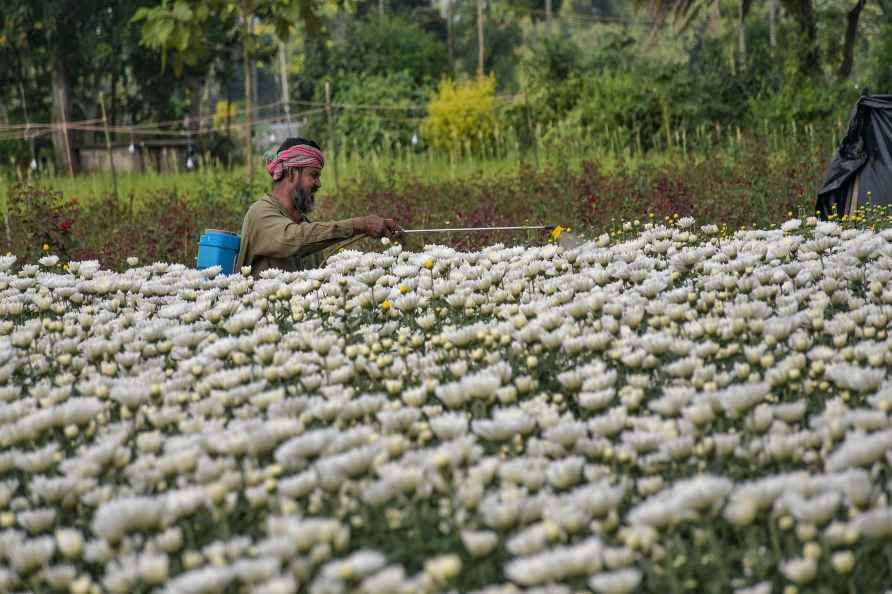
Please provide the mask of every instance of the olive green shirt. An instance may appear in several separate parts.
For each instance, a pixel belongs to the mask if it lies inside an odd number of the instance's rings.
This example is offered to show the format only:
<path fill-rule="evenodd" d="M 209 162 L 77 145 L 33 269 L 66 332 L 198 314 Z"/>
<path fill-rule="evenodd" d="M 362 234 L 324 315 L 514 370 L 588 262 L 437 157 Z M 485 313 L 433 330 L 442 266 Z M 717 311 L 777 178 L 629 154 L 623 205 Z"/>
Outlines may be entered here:
<path fill-rule="evenodd" d="M 295 222 L 273 196 L 267 195 L 251 205 L 244 218 L 241 232 L 240 247 L 235 268 L 236 273 L 244 266 L 251 266 L 251 273 L 255 278 L 264 270 L 276 268 L 288 272 L 316 268 L 325 263 L 322 250 L 338 242 L 353 237 L 356 232 L 352 219 L 333 222 L 312 222 L 307 219 L 300 222 Z"/>

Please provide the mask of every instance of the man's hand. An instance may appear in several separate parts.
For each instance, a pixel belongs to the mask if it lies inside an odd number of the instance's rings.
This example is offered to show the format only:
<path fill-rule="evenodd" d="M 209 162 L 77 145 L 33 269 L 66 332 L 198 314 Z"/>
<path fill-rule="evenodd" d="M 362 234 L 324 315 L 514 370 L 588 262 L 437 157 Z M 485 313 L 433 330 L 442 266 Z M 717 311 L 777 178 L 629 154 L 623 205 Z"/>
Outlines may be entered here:
<path fill-rule="evenodd" d="M 374 238 L 379 238 L 385 235 L 391 236 L 396 235 L 400 235 L 402 231 L 401 227 L 392 219 L 386 219 L 376 215 L 368 215 L 359 219 L 359 227 L 363 233 Z"/>

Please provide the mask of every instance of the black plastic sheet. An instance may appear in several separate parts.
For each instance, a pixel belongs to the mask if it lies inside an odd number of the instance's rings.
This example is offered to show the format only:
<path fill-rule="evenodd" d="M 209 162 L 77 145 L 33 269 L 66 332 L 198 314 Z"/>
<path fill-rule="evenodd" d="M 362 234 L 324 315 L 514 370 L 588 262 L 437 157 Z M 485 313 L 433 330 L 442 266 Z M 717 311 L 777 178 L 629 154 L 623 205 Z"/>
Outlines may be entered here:
<path fill-rule="evenodd" d="M 839 214 L 847 214 L 846 207 L 855 188 L 855 203 L 859 206 L 892 204 L 892 95 L 861 95 L 850 116 L 847 132 L 826 172 L 822 186 L 818 193 L 816 208 L 822 218 L 835 211 Z"/>

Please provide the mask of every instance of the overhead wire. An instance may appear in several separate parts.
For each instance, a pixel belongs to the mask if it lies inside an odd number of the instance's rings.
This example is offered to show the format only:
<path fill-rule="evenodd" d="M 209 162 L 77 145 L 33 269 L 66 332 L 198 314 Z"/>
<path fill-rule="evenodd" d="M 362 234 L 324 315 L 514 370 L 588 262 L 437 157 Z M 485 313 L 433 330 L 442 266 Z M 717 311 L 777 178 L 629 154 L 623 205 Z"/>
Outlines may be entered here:
<path fill-rule="evenodd" d="M 168 129 L 164 126 L 175 125 L 185 126 L 185 118 L 173 121 L 151 122 L 144 122 L 127 125 L 114 125 L 106 126 L 98 119 L 81 120 L 62 123 L 33 123 L 29 126 L 21 124 L 4 125 L 0 126 L 0 139 L 6 140 L 35 138 L 51 134 L 57 131 L 68 130 L 87 132 L 103 132 L 107 129 L 109 133 L 117 135 L 148 136 L 187 137 L 204 135 L 220 132 L 219 128 L 212 126 L 207 127 L 201 124 L 205 122 L 212 124 L 220 115 L 213 114 L 206 117 L 198 118 L 198 125 L 194 128 Z M 401 117 L 408 121 L 419 121 L 422 117 L 409 115 L 400 116 L 396 113 L 426 112 L 428 106 L 419 104 L 399 105 L 333 103 L 329 105 L 334 112 L 353 111 L 373 111 L 392 112 L 387 117 Z M 292 120 L 325 113 L 328 106 L 322 102 L 296 100 L 289 102 L 289 106 L 312 106 L 316 108 L 297 111 L 290 116 Z M 271 116 L 256 118 L 250 123 L 253 128 L 272 123 L 285 123 L 288 117 L 282 113 Z M 513 94 L 502 94 L 494 97 L 497 109 L 509 104 L 519 95 Z M 282 100 L 254 108 L 250 112 L 257 113 L 285 105 Z M 245 121 L 232 121 L 227 127 L 231 129 L 245 129 L 249 124 Z M 249 112 L 242 110 L 235 114 L 229 114 L 234 119 Z"/>

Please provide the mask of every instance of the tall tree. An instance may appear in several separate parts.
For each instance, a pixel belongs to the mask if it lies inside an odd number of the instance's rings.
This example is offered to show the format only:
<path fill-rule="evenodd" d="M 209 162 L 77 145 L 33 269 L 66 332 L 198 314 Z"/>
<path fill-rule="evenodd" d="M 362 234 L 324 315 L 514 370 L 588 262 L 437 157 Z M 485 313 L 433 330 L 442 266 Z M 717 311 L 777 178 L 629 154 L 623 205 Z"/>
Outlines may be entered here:
<path fill-rule="evenodd" d="M 485 50 L 484 27 L 484 21 L 483 0 L 476 0 L 477 18 L 478 57 L 478 62 L 477 73 L 480 78 L 484 75 L 485 67 Z"/>
<path fill-rule="evenodd" d="M 847 22 L 843 52 L 843 58 L 838 73 L 839 79 L 847 79 L 851 74 L 854 62 L 854 50 L 860 17 L 867 0 L 857 0 L 856 4 L 850 9 L 847 15 Z"/>
<path fill-rule="evenodd" d="M 256 25 L 257 21 L 272 26 L 280 40 L 288 40 L 290 29 L 298 20 L 302 20 L 309 31 L 315 30 L 320 0 L 177 0 L 173 1 L 163 0 L 160 5 L 139 11 L 135 17 L 136 21 L 143 21 L 143 37 L 146 43 L 162 52 L 165 57 L 168 52 L 173 53 L 175 69 L 182 69 L 185 64 L 196 63 L 211 51 L 204 32 L 208 25 L 215 22 L 234 32 L 242 46 L 245 78 L 246 112 L 246 158 L 248 165 L 249 179 L 253 180 L 253 87 L 252 64 L 257 55 L 262 36 Z"/>
<path fill-rule="evenodd" d="M 56 127 L 52 136 L 56 167 L 72 174 L 76 171 L 69 134 L 66 124 L 72 117 L 72 73 L 78 70 L 85 48 L 92 47 L 96 36 L 95 19 L 98 8 L 98 0 L 60 0 L 56 2 L 30 2 L 24 3 L 5 0 L 0 7 L 0 13 L 13 18 L 7 23 L 18 29 L 17 38 L 28 40 L 27 53 L 36 52 L 44 62 L 31 65 L 36 71 L 47 72 L 51 89 L 51 118 Z M 80 31 L 82 35 L 71 35 L 71 31 Z"/>
<path fill-rule="evenodd" d="M 739 0 L 738 9 L 738 66 L 742 69 L 746 66 L 747 56 L 746 20 L 752 4 L 751 0 Z"/>
<path fill-rule="evenodd" d="M 803 73 L 809 76 L 819 75 L 821 68 L 820 56 L 817 38 L 817 22 L 813 0 L 781 0 L 782 5 L 798 24 L 802 40 L 799 45 L 800 61 L 800 68 Z"/>

